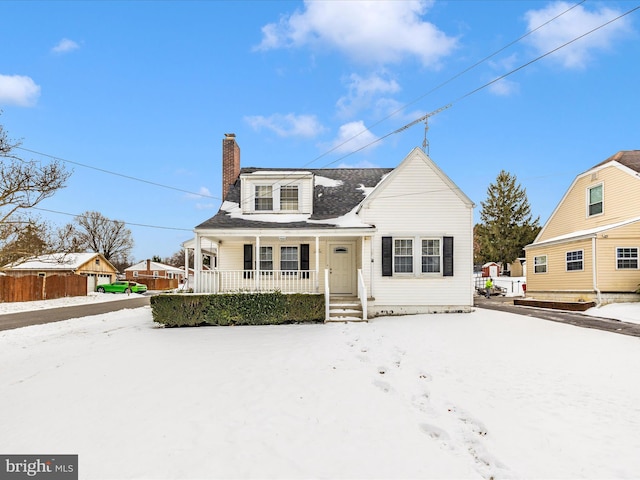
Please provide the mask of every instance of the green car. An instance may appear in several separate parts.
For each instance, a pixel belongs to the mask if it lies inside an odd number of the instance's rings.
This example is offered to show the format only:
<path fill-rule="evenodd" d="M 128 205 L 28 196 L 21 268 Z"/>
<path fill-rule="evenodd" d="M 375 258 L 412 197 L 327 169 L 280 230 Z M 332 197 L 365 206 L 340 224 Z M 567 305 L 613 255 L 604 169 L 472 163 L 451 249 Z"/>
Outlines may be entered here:
<path fill-rule="evenodd" d="M 147 287 L 146 285 L 131 281 L 118 281 L 108 284 L 102 284 L 97 286 L 97 292 L 102 293 L 133 293 L 143 293 L 147 291 Z"/>

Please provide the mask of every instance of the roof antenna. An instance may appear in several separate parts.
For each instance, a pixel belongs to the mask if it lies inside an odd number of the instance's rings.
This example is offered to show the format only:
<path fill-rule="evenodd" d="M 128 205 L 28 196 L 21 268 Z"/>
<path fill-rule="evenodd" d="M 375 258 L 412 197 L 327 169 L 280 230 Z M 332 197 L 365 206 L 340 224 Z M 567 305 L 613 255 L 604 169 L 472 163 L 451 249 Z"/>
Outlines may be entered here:
<path fill-rule="evenodd" d="M 448 108 L 452 106 L 452 104 L 448 104 L 438 109 L 426 114 L 410 123 L 393 132 L 394 134 L 402 131 L 409 128 L 414 125 L 423 121 L 424 119 L 425 125 L 424 138 L 422 146 L 425 153 L 429 156 L 429 143 L 427 137 L 428 127 L 428 118 L 435 115 Z"/>

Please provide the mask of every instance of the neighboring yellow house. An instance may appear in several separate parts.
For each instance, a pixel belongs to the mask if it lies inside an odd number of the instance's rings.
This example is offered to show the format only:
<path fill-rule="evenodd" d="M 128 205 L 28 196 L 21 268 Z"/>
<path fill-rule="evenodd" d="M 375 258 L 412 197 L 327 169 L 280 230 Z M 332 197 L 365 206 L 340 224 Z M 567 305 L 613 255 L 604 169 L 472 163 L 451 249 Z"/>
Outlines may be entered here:
<path fill-rule="evenodd" d="M 621 151 L 585 172 L 578 175 L 532 244 L 525 247 L 527 270 L 527 296 L 543 300 L 570 301 L 594 301 L 601 303 L 640 301 L 640 296 L 636 292 L 640 283 L 639 255 L 640 247 L 640 150 Z"/>

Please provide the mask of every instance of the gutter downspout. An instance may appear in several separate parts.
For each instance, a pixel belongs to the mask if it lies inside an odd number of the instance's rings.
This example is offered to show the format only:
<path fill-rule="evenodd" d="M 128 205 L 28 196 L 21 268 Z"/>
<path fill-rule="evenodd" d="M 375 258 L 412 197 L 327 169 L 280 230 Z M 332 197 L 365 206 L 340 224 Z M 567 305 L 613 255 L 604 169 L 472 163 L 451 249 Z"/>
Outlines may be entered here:
<path fill-rule="evenodd" d="M 596 236 L 592 236 L 592 262 L 593 288 L 597 295 L 597 307 L 601 306 L 602 302 L 601 293 L 597 286 L 597 266 L 596 243 Z"/>

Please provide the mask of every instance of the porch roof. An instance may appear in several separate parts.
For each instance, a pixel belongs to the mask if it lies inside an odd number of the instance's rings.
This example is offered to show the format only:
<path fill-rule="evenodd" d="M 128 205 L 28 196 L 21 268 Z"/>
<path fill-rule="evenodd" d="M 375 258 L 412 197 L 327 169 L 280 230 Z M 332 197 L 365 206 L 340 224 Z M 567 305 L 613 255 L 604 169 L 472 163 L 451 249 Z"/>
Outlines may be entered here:
<path fill-rule="evenodd" d="M 312 215 L 283 216 L 279 214 L 260 214 L 260 220 L 251 219 L 252 215 L 241 215 L 232 213 L 235 207 L 239 209 L 241 191 L 239 178 L 230 189 L 223 204 L 216 215 L 196 227 L 196 230 L 222 229 L 227 230 L 308 230 L 349 230 L 366 229 L 368 226 L 361 223 L 345 221 L 350 216 L 357 220 L 355 209 L 393 168 L 367 168 L 365 169 L 308 169 L 316 178 L 313 199 L 313 211 Z M 239 176 L 260 172 L 299 173 L 299 169 L 274 169 L 242 168 Z"/>

